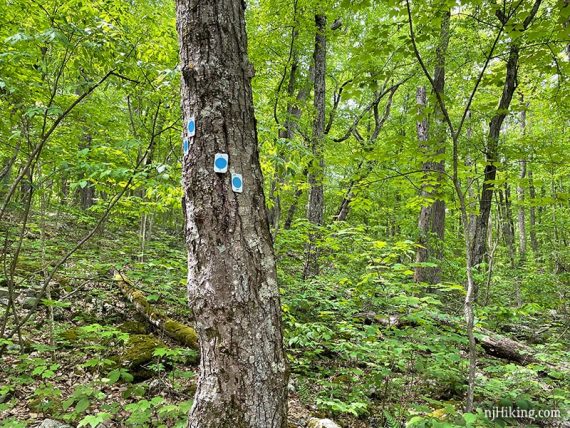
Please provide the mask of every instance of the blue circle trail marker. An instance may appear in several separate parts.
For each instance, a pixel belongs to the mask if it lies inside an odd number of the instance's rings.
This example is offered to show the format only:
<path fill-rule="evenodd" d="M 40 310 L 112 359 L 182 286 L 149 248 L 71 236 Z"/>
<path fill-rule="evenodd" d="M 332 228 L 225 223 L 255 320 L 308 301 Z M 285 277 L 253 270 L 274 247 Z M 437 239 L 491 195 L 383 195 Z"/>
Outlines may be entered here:
<path fill-rule="evenodd" d="M 188 138 L 184 138 L 183 141 L 183 149 L 184 155 L 187 155 L 189 151 L 189 149 L 190 143 Z"/>
<path fill-rule="evenodd" d="M 232 190 L 237 193 L 242 193 L 243 189 L 243 179 L 241 174 L 233 173 L 232 172 L 231 182 L 232 186 Z"/>
<path fill-rule="evenodd" d="M 196 128 L 195 119 L 194 117 L 191 117 L 189 120 L 187 125 L 188 137 L 194 137 L 196 132 Z"/>
<path fill-rule="evenodd" d="M 217 153 L 215 156 L 214 163 L 214 172 L 219 173 L 226 173 L 228 169 L 228 154 L 221 153 Z"/>

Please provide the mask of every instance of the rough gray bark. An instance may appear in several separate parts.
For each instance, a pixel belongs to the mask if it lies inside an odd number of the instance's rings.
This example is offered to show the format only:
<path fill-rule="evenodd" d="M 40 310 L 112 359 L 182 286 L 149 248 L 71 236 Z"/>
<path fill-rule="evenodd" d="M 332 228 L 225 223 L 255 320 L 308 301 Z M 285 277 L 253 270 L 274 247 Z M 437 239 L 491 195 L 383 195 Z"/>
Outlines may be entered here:
<path fill-rule="evenodd" d="M 324 217 L 324 191 L 323 187 L 324 165 L 323 143 L 325 126 L 325 99 L 326 87 L 325 83 L 326 63 L 326 26 L 327 20 L 326 16 L 317 14 L 315 18 L 316 28 L 314 58 L 314 102 L 315 114 L 313 125 L 311 148 L 313 158 L 308 172 L 309 192 L 307 210 L 307 218 L 314 226 L 322 226 Z M 317 275 L 319 271 L 318 250 L 316 243 L 317 235 L 312 232 L 309 237 L 309 243 L 306 250 L 306 260 L 303 275 L 304 279 Z"/>
<path fill-rule="evenodd" d="M 442 112 L 439 103 L 436 103 L 435 108 L 431 140 L 429 137 L 428 122 L 425 118 L 417 124 L 417 131 L 420 142 L 420 149 L 428 159 L 423 163 L 422 167 L 426 184 L 422 185 L 422 196 L 431 202 L 422 206 L 418 222 L 419 236 L 418 242 L 419 246 L 416 251 L 416 262 L 420 263 L 432 261 L 439 262 L 443 256 L 441 246 L 444 238 L 445 222 L 445 203 L 442 196 L 445 166 L 444 160 L 430 160 L 429 158 L 442 156 L 445 152 L 446 135 Z M 442 13 L 442 21 L 439 42 L 436 51 L 436 63 L 433 81 L 433 90 L 438 92 L 443 99 L 445 84 L 445 63 L 449 37 L 450 13 L 448 9 Z M 434 267 L 416 267 L 414 275 L 415 281 L 435 284 L 441 282 L 441 269 L 439 265 Z M 427 102 L 427 98 L 425 88 L 418 88 L 417 101 L 423 112 Z"/>
<path fill-rule="evenodd" d="M 421 207 L 418 223 L 419 236 L 418 243 L 421 246 L 416 249 L 416 263 L 429 262 L 431 257 L 436 256 L 439 260 L 442 254 L 436 250 L 437 243 L 433 240 L 443 240 L 445 212 L 445 203 L 440 199 L 436 199 L 431 202 Z M 441 271 L 439 267 L 416 267 L 414 275 L 415 282 L 425 282 L 433 284 L 440 282 L 441 278 Z M 421 121 L 417 122 L 417 135 L 423 150 L 427 149 L 429 137 L 428 136 L 428 119 L 424 117 Z M 443 162 L 432 162 L 428 161 L 423 164 L 422 168 L 425 174 L 424 179 L 431 180 L 430 175 L 435 171 L 443 170 Z M 416 95 L 417 102 L 421 111 L 423 112 L 427 103 L 426 87 L 418 87 Z M 432 191 L 426 190 L 427 186 L 423 184 L 421 193 L 424 198 L 429 199 L 439 197 L 435 193 L 439 187 L 434 185 Z"/>
<path fill-rule="evenodd" d="M 196 135 L 183 162 L 183 178 L 188 256 L 188 289 L 190 305 L 196 320 L 195 325 L 199 337 L 201 358 L 198 385 L 188 424 L 189 428 L 286 428 L 288 371 L 283 348 L 280 304 L 272 243 L 264 199 L 251 88 L 253 68 L 248 59 L 243 3 L 239 0 L 177 0 L 177 27 L 179 35 L 182 76 L 182 107 L 185 126 L 191 116 L 196 117 Z M 214 173 L 214 157 L 217 152 L 229 154 L 229 172 L 224 174 Z M 232 192 L 230 172 L 243 174 L 243 193 Z"/>

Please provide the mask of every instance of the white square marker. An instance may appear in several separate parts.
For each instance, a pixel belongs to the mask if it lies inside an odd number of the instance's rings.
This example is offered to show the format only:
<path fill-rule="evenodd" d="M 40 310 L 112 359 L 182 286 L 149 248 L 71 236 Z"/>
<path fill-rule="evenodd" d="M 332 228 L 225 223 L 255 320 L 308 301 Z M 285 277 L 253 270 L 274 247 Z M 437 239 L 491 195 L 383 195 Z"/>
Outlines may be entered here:
<path fill-rule="evenodd" d="M 194 117 L 191 117 L 189 120 L 187 125 L 188 137 L 194 137 L 196 132 L 196 128 L 195 119 Z"/>
<path fill-rule="evenodd" d="M 238 193 L 242 193 L 243 189 L 243 183 L 242 174 L 232 173 L 231 179 L 232 189 L 234 192 Z"/>
<path fill-rule="evenodd" d="M 228 154 L 221 153 L 217 153 L 215 156 L 214 163 L 214 172 L 219 173 L 226 173 L 228 169 L 228 158 L 229 160 Z"/>
<path fill-rule="evenodd" d="M 189 151 L 190 143 L 189 139 L 188 138 L 184 138 L 183 141 L 183 149 L 184 155 L 187 155 Z"/>

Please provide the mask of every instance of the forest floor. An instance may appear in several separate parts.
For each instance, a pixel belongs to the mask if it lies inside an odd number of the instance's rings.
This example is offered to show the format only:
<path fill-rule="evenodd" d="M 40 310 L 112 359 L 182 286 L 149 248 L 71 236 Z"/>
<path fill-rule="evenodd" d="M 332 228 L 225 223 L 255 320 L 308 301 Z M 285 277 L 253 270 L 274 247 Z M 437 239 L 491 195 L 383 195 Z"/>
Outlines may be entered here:
<path fill-rule="evenodd" d="M 34 311 L 28 323 L 9 340 L 1 339 L 4 349 L 0 371 L 0 427 L 34 427 L 48 417 L 77 426 L 183 426 L 196 385 L 198 352 L 182 346 L 149 324 L 122 295 L 111 271 L 119 268 L 146 297 L 153 307 L 179 322 L 191 323 L 186 297 L 186 256 L 182 237 L 168 230 L 156 231 L 142 254 L 138 234 L 121 232 L 121 240 L 113 228 L 100 233 L 61 268 L 50 285 L 51 299 L 35 300 L 46 272 L 40 267 L 64 255 L 70 246 L 62 244 L 62 233 L 72 242 L 89 227 L 74 224 L 71 217 L 58 216 L 42 231 L 34 224 L 26 238 L 16 272 L 19 319 Z M 503 424 L 485 419 L 482 408 L 471 416 L 461 411 L 465 385 L 465 339 L 462 332 L 440 326 L 427 316 L 442 305 L 432 296 L 418 297 L 417 290 L 383 296 L 376 304 L 367 289 L 352 287 L 350 296 L 342 288 L 344 276 L 338 271 L 307 284 L 293 277 L 295 259 L 284 262 L 277 247 L 283 296 L 286 343 L 292 368 L 290 408 L 292 426 L 303 427 L 310 416 L 330 417 L 346 428 L 395 426 L 498 426 Z M 568 370 L 568 322 L 527 309 L 527 313 L 495 313 L 505 324 L 518 326 L 515 336 L 526 338 L 543 362 L 526 366 L 480 354 L 478 400 L 485 405 L 502 402 L 522 408 L 557 409 L 565 413 L 570 402 Z M 524 419 L 513 422 L 522 426 L 566 426 L 563 417 L 538 421 Z M 410 323 L 409 327 L 386 326 L 378 314 L 404 316 Z M 393 282 L 409 273 L 392 261 L 382 277 Z M 546 325 L 548 338 L 525 333 L 539 324 Z M 328 260 L 331 273 L 341 261 Z M 446 299 L 461 294 L 456 290 L 447 290 Z M 2 314 L 8 296 L 0 295 Z M 10 317 L 7 331 L 14 327 Z"/>

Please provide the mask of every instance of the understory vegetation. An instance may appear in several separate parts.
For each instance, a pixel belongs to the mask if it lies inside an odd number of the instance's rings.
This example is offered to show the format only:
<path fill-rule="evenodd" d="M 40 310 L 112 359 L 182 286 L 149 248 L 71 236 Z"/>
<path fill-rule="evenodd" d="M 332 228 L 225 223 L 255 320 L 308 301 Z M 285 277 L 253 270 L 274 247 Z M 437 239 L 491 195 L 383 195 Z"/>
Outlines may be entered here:
<path fill-rule="evenodd" d="M 333 417 L 347 426 L 493 426 L 512 423 L 512 419 L 491 422 L 481 410 L 500 405 L 532 409 L 567 409 L 570 400 L 567 370 L 568 353 L 566 303 L 557 292 L 563 285 L 564 277 L 532 265 L 517 273 L 530 277 L 522 285 L 525 305 L 511 308 L 503 302 L 512 300 L 511 270 L 498 265 L 487 304 L 478 311 L 478 325 L 531 344 L 539 361 L 525 365 L 482 354 L 478 370 L 476 398 L 480 410 L 463 414 L 467 342 L 461 325 L 463 285 L 446 281 L 431 289 L 413 281 L 413 241 L 381 240 L 382 233 L 365 227 L 337 224 L 323 232 L 322 251 L 323 274 L 306 282 L 299 277 L 303 262 L 294 256 L 306 243 L 306 226 L 302 222 L 276 242 L 285 326 L 285 338 L 292 375 L 290 383 L 291 396 L 314 414 Z M 189 321 L 185 290 L 185 252 L 182 234 L 176 229 L 155 230 L 147 241 L 145 254 L 129 250 L 140 246 L 139 235 L 121 224 L 111 224 L 58 272 L 51 285 L 51 298 L 42 298 L 36 314 L 19 339 L 3 340 L 2 427 L 26 426 L 47 416 L 79 426 L 97 426 L 113 420 L 127 426 L 184 426 L 195 388 L 197 352 L 177 344 L 138 316 L 118 290 L 111 271 L 119 267 L 156 308 L 179 320 Z M 36 223 L 31 223 L 24 241 L 27 252 L 14 276 L 20 281 L 18 304 L 20 318 L 29 314 L 42 281 L 42 266 L 38 264 L 41 252 L 54 258 L 67 251 L 74 240 L 65 243 L 61 236 L 88 230 L 89 222 L 76 224 L 77 211 L 62 210 L 45 225 L 43 243 Z M 460 275 L 461 266 L 449 264 L 445 269 L 450 276 Z"/>

